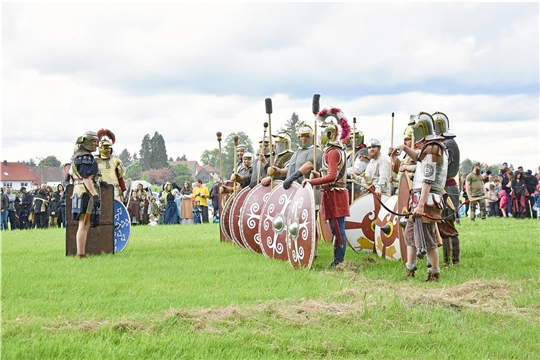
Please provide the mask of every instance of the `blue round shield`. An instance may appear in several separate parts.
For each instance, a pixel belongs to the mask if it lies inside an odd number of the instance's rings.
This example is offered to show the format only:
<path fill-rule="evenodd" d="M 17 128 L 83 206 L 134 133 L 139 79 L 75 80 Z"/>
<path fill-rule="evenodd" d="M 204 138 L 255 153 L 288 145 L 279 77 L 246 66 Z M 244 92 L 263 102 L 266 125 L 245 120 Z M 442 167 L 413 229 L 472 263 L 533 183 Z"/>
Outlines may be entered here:
<path fill-rule="evenodd" d="M 119 201 L 115 200 L 114 205 L 113 211 L 114 211 L 113 217 L 114 221 L 114 253 L 121 252 L 126 247 L 129 239 L 131 228 L 131 221 L 127 209 L 123 203 Z"/>

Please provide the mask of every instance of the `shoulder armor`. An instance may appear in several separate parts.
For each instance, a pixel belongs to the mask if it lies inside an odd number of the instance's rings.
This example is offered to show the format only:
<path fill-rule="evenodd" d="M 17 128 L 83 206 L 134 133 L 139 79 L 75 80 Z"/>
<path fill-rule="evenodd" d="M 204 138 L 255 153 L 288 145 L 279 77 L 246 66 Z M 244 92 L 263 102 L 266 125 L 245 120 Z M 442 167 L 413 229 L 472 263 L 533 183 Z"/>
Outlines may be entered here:
<path fill-rule="evenodd" d="M 428 141 L 422 148 L 418 156 L 418 158 L 420 161 L 424 159 L 427 154 L 432 154 L 432 158 L 435 163 L 441 164 L 443 163 L 443 159 L 444 149 L 443 145 L 437 141 Z"/>

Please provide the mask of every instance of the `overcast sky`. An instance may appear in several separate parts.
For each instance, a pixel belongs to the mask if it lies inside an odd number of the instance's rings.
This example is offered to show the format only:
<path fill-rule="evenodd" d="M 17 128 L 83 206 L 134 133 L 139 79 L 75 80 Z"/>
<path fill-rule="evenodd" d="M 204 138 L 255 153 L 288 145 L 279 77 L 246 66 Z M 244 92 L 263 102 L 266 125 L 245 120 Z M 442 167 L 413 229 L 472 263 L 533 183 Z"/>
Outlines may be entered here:
<path fill-rule="evenodd" d="M 21 161 L 54 155 L 62 162 L 69 162 L 76 138 L 86 131 L 108 128 L 116 134 L 115 152 L 127 148 L 131 153 L 138 152 L 144 135 L 158 132 L 164 136 L 169 157 L 185 156 L 198 162 L 203 151 L 218 148 L 216 132 L 221 130 L 224 139 L 232 132 L 245 131 L 255 144 L 263 136 L 263 123 L 269 119 L 265 111 L 265 98 L 272 98 L 271 128 L 275 133 L 295 111 L 306 122 L 313 124 L 311 105 L 313 94 L 321 94 L 321 107 L 336 106 L 344 112 L 352 127 L 352 117 L 366 138 L 379 139 L 386 150 L 391 144 L 392 124 L 391 113 L 395 112 L 393 144 L 400 143 L 410 114 L 440 111 L 446 113 L 461 150 L 461 160 L 467 158 L 491 164 L 506 162 L 535 171 L 540 164 L 539 87 L 539 3 L 236 3 L 232 4 L 154 3 L 3 3 L 2 10 L 2 160 Z"/>

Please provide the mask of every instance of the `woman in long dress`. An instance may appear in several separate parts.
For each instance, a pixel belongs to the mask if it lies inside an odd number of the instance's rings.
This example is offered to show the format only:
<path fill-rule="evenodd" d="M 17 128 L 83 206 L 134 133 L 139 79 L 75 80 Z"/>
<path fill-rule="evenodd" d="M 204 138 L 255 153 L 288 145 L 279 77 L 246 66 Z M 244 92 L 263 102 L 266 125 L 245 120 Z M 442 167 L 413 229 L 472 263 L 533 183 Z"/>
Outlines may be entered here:
<path fill-rule="evenodd" d="M 193 208 L 192 199 L 191 195 L 193 190 L 190 183 L 187 181 L 185 181 L 182 188 L 180 192 L 181 200 L 182 198 L 181 204 L 182 212 L 181 210 L 182 217 L 181 224 L 189 224 L 193 223 Z"/>

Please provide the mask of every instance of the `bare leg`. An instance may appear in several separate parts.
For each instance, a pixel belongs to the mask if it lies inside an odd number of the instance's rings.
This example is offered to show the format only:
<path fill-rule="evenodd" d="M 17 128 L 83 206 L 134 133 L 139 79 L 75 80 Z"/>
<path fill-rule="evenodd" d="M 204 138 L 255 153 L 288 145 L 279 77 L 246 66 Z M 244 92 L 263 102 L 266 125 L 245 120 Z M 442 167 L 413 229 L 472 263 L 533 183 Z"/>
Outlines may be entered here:
<path fill-rule="evenodd" d="M 77 231 L 76 236 L 77 252 L 80 258 L 85 256 L 85 249 L 87 237 L 90 226 L 90 222 L 89 221 L 86 225 L 84 222 L 84 216 L 81 216 L 79 220 L 78 230 Z"/>

